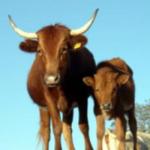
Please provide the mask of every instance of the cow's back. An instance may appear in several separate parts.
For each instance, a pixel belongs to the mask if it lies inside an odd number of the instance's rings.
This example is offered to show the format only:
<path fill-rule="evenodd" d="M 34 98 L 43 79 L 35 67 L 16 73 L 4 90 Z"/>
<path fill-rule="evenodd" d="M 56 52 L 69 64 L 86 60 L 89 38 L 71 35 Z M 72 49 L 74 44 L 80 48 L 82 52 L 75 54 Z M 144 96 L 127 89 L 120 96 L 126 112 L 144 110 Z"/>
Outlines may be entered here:
<path fill-rule="evenodd" d="M 133 73 L 132 70 L 125 61 L 119 58 L 114 58 L 110 60 L 109 63 L 110 63 L 118 68 L 122 71 L 131 75 L 132 77 Z"/>
<path fill-rule="evenodd" d="M 122 71 L 124 73 L 129 75 L 130 77 L 127 83 L 121 87 L 119 88 L 118 95 L 118 108 L 120 104 L 123 107 L 124 111 L 128 111 L 129 110 L 133 107 L 135 98 L 135 87 L 133 78 L 133 74 L 132 70 L 125 61 L 119 58 L 115 58 L 109 61 L 109 62 L 116 67 L 120 69 L 120 71 Z"/>

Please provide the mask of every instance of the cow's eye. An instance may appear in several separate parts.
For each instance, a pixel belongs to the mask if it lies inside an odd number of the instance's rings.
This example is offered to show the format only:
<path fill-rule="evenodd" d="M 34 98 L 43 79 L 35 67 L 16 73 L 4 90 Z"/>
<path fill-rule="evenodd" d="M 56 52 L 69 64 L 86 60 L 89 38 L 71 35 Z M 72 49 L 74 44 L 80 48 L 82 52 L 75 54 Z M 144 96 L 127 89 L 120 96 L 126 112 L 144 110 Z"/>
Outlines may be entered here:
<path fill-rule="evenodd" d="M 67 52 L 67 46 L 65 46 L 63 47 L 61 52 L 63 53 L 61 54 L 66 54 Z"/>
<path fill-rule="evenodd" d="M 39 49 L 38 47 L 37 52 L 39 55 L 42 55 L 42 51 L 40 47 Z"/>
<path fill-rule="evenodd" d="M 63 50 L 62 53 L 63 55 L 67 53 L 67 50 Z"/>

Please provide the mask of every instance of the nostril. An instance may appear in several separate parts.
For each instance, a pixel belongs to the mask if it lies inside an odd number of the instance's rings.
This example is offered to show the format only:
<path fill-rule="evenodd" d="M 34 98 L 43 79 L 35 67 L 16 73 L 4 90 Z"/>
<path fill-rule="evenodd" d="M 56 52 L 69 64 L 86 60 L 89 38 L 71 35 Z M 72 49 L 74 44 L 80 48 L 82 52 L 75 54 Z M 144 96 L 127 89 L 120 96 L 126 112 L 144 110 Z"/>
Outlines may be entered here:
<path fill-rule="evenodd" d="M 55 80 L 55 81 L 57 84 L 60 80 L 60 75 L 58 75 L 60 74 L 56 75 Z"/>
<path fill-rule="evenodd" d="M 111 102 L 110 104 L 109 102 L 108 107 L 111 108 L 112 106 Z"/>

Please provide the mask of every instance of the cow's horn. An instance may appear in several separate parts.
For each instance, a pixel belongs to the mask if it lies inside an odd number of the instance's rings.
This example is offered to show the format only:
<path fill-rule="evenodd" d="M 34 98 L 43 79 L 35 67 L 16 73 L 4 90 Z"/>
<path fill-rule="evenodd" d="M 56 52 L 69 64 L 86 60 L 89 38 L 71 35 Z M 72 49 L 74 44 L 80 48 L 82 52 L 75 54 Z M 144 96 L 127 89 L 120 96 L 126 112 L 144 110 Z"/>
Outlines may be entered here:
<path fill-rule="evenodd" d="M 85 24 L 80 28 L 71 30 L 70 33 L 70 34 L 75 36 L 76 35 L 82 34 L 86 32 L 91 26 L 93 23 L 95 19 L 99 9 L 96 9 L 94 13 L 90 19 L 88 20 L 86 24 Z"/>
<path fill-rule="evenodd" d="M 15 23 L 12 19 L 10 15 L 7 17 L 9 18 L 9 22 L 14 31 L 19 35 L 24 38 L 29 39 L 37 39 L 37 34 L 36 33 L 32 33 L 26 32 L 18 28 Z"/>

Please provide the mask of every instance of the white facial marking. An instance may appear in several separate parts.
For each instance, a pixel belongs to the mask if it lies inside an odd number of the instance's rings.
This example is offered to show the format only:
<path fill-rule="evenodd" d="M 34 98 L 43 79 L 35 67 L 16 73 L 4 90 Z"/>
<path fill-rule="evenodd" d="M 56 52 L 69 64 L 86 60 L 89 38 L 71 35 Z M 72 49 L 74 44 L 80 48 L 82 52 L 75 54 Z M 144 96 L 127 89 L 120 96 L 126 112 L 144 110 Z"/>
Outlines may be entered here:
<path fill-rule="evenodd" d="M 50 83 L 51 82 L 55 81 L 55 76 L 48 76 L 47 79 Z"/>

